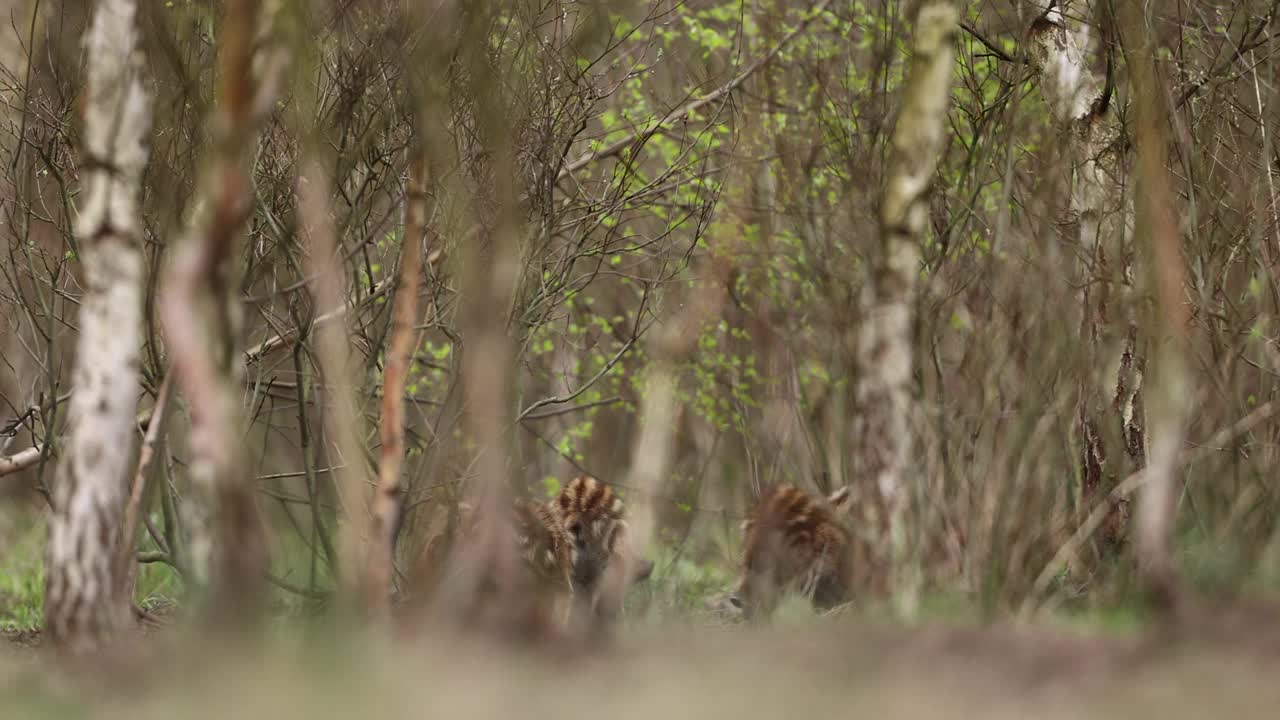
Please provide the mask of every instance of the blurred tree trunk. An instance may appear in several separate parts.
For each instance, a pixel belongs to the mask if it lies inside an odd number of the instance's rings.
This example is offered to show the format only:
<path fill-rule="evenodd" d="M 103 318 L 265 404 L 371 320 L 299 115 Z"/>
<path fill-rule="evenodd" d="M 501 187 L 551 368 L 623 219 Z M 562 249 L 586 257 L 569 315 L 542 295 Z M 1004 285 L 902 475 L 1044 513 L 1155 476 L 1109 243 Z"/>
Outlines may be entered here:
<path fill-rule="evenodd" d="M 442 41 L 427 51 L 430 71 L 459 68 L 448 86 L 449 99 L 456 107 L 474 103 L 467 121 L 474 126 L 474 145 L 463 152 L 464 178 L 456 186 L 468 196 L 455 207 L 470 227 L 460 241 L 458 324 L 462 340 L 461 385 L 465 405 L 464 430 L 475 447 L 475 479 L 469 491 L 474 500 L 477 521 L 474 541 L 453 549 L 458 572 L 442 593 L 443 609 L 466 624 L 522 640 L 550 630 L 538 612 L 533 579 L 516 554 L 514 529 L 510 523 L 513 385 L 515 364 L 508 332 L 521 270 L 522 219 L 520 215 L 516 148 L 505 106 L 505 81 L 485 46 L 500 15 L 499 3 L 473 1 L 446 3 L 431 20 Z M 431 136 L 445 126 L 434 119 L 417 130 L 430 152 L 444 145 Z M 423 103 L 431 108 L 444 107 L 445 87 L 433 82 L 425 90 Z"/>
<path fill-rule="evenodd" d="M 1124 2 L 1122 13 L 1126 57 L 1130 70 L 1136 114 L 1135 144 L 1137 151 L 1140 203 L 1137 219 L 1138 241 L 1146 241 L 1148 280 L 1155 293 L 1157 314 L 1152 324 L 1155 349 L 1153 375 L 1150 388 L 1152 451 L 1138 507 L 1136 531 L 1140 575 L 1148 600 L 1159 610 L 1175 610 L 1179 599 L 1179 575 L 1173 554 L 1180 453 L 1183 449 L 1189 401 L 1193 391 L 1186 360 L 1191 335 L 1186 274 L 1166 163 L 1169 148 L 1164 101 L 1168 96 L 1157 77 L 1147 17 L 1142 5 Z"/>
<path fill-rule="evenodd" d="M 590 632 L 599 639 L 610 630 L 612 620 L 620 613 L 626 591 L 655 533 L 655 500 L 665 492 L 673 461 L 673 450 L 680 425 L 681 408 L 678 399 L 678 368 L 694 354 L 704 324 L 721 316 L 731 279 L 732 268 L 726 259 L 711 257 L 703 273 L 693 273 L 707 278 L 684 297 L 680 308 L 660 327 L 652 329 L 646 341 L 650 362 L 646 372 L 638 422 L 627 476 L 622 486 L 628 489 L 628 530 L 616 562 L 604 579 L 597 612 L 588 624 L 574 629 Z"/>
<path fill-rule="evenodd" d="M 335 467 L 332 476 L 339 506 L 338 523 L 339 543 L 338 569 L 344 600 L 358 605 L 363 563 L 368 554 L 366 531 L 372 496 L 368 464 L 360 429 L 362 418 L 356 399 L 357 383 L 351 361 L 349 326 L 345 321 L 317 324 L 312 332 L 315 340 L 313 354 L 321 374 L 320 387 L 325 388 L 325 400 L 322 407 L 326 453 Z M 303 266 L 314 307 L 338 309 L 347 307 L 349 295 L 330 199 L 333 183 L 320 160 L 321 150 L 308 141 L 303 152 L 297 197 L 306 254 Z"/>
<path fill-rule="evenodd" d="M 944 145 L 953 66 L 954 41 L 959 19 L 957 8 L 948 0 L 924 0 L 916 17 L 914 51 L 903 87 L 903 100 L 892 138 L 886 184 L 880 207 L 880 246 L 872 259 L 872 276 L 865 285 L 861 301 L 861 325 L 857 339 L 854 438 L 856 448 L 854 477 L 874 482 L 878 489 L 883 521 L 887 521 L 894 594 L 905 614 L 913 613 L 917 590 L 914 570 L 908 568 L 907 518 L 912 441 L 913 308 L 921 258 L 919 246 L 928 221 L 928 195 Z"/>
<path fill-rule="evenodd" d="M 171 361 L 190 411 L 189 470 L 193 496 L 186 505 L 190 535 L 188 580 L 202 591 L 214 590 L 210 609 L 229 617 L 259 603 L 267 565 L 264 531 L 245 462 L 239 383 L 242 367 L 236 344 L 239 323 L 238 276 L 239 240 L 254 203 L 249 163 L 256 136 L 256 120 L 270 108 L 271 96 L 254 81 L 252 65 L 259 9 L 257 0 L 228 0 L 219 30 L 218 86 L 207 172 L 197 193 L 190 230 L 176 247 L 163 290 L 160 312 Z"/>
<path fill-rule="evenodd" d="M 1078 224 L 1080 308 L 1080 334 L 1083 348 L 1076 408 L 1080 447 L 1081 499 L 1084 503 L 1109 491 L 1104 480 L 1109 474 L 1106 440 L 1118 434 L 1133 470 L 1145 464 L 1142 397 L 1143 363 L 1137 351 L 1137 325 L 1125 297 L 1113 296 L 1109 288 L 1125 288 L 1133 268 L 1125 258 L 1119 276 L 1113 277 L 1109 268 L 1107 243 L 1122 244 L 1130 212 L 1121 179 L 1118 145 L 1120 122 L 1110 107 L 1113 90 L 1112 59 L 1108 48 L 1106 76 L 1099 78 L 1086 54 L 1090 44 L 1087 25 L 1072 33 L 1057 1 L 1031 25 L 1029 62 L 1040 75 L 1040 91 L 1054 119 L 1066 136 L 1072 168 L 1070 209 Z M 1112 544 L 1124 536 L 1129 513 L 1127 500 L 1117 500 L 1106 531 Z M 1111 400 L 1119 427 L 1106 432 L 1102 400 L 1113 377 L 1116 385 Z M 1115 322 L 1108 315 L 1117 307 L 1128 316 L 1123 337 L 1115 340 L 1107 327 Z M 1109 35 L 1112 23 L 1103 3 L 1098 11 L 1099 25 Z M 1123 258 L 1122 248 L 1113 255 Z"/>
<path fill-rule="evenodd" d="M 94 649 L 128 624 L 131 611 L 116 561 L 118 544 L 130 540 L 119 534 L 128 488 L 143 338 L 142 302 L 144 267 L 139 206 L 140 181 L 147 162 L 151 115 L 150 100 L 141 80 L 145 65 L 138 44 L 134 0 L 99 0 L 86 38 L 87 82 L 82 158 L 83 194 L 76 226 L 85 272 L 85 291 L 80 308 L 80 328 L 74 374 L 76 390 L 70 401 L 67 432 L 59 463 L 47 552 L 45 622 L 52 641 L 74 652 Z"/>

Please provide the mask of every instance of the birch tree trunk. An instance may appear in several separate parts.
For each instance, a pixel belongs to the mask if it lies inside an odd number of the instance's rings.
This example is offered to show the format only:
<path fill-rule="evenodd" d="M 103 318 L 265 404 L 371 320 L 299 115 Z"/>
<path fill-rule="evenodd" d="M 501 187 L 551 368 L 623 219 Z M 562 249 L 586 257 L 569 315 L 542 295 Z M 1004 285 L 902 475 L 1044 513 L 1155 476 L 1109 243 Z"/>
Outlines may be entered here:
<path fill-rule="evenodd" d="M 259 602 L 267 564 L 264 531 L 246 469 L 238 385 L 241 355 L 234 346 L 239 319 L 237 266 L 239 239 L 253 204 L 248 160 L 256 138 L 256 121 L 270 105 L 272 95 L 253 81 L 252 62 L 259 3 L 255 0 L 228 0 L 219 36 L 218 89 L 208 166 L 199 189 L 190 229 L 178 245 L 166 278 L 159 309 L 175 377 L 187 400 L 190 414 L 189 471 L 193 495 L 186 504 L 189 541 L 188 578 L 220 614 L 230 616 Z"/>
<path fill-rule="evenodd" d="M 1055 1 L 1033 24 L 1029 32 L 1031 66 L 1040 73 L 1040 91 L 1055 121 L 1066 134 L 1072 169 L 1069 210 L 1078 222 L 1080 307 L 1080 333 L 1084 354 L 1076 408 L 1080 447 L 1082 499 L 1087 500 L 1107 491 L 1103 481 L 1108 460 L 1104 442 L 1101 399 L 1105 394 L 1098 382 L 1108 384 L 1113 376 L 1116 384 L 1112 399 L 1127 457 L 1138 468 L 1144 463 L 1145 445 L 1142 418 L 1143 362 L 1137 353 L 1137 324 L 1131 317 L 1117 353 L 1115 343 L 1103 341 L 1108 305 L 1127 305 L 1122 298 L 1109 298 L 1106 289 L 1113 284 L 1122 287 L 1132 268 L 1122 268 L 1121 283 L 1108 278 L 1106 240 L 1123 237 L 1128 210 L 1120 179 L 1120 161 L 1115 147 L 1119 136 L 1119 121 L 1110 109 L 1111 77 L 1099 78 L 1086 55 L 1090 42 L 1087 25 L 1077 33 L 1070 30 L 1059 2 Z M 1127 501 L 1119 501 L 1111 518 L 1109 534 L 1114 542 L 1123 535 L 1128 513 Z M 1113 357 L 1117 363 L 1101 374 L 1095 371 Z"/>
<path fill-rule="evenodd" d="M 905 614 L 913 614 L 917 590 L 913 572 L 906 567 L 908 549 L 906 519 L 909 502 L 907 485 L 911 452 L 913 307 L 920 266 L 920 242 L 928 221 L 928 195 L 944 145 L 946 114 L 950 96 L 955 36 L 959 19 L 957 8 L 947 0 L 924 0 L 916 17 L 914 50 L 903 88 L 903 102 L 892 138 L 885 188 L 880 207 L 880 245 L 872 263 L 872 276 L 863 288 L 861 321 L 856 350 L 855 477 L 876 483 L 888 528 L 895 598 Z"/>
<path fill-rule="evenodd" d="M 70 400 L 67 431 L 58 468 L 48 545 L 44 611 L 46 628 L 53 642 L 75 653 L 97 648 L 126 626 L 131 616 L 128 597 L 122 592 L 116 551 L 128 487 L 143 338 L 142 304 L 144 267 L 138 195 L 148 156 L 147 138 L 151 122 L 150 100 L 142 82 L 144 63 L 138 44 L 134 0 L 99 0 L 86 38 L 87 80 L 82 168 L 85 189 L 75 229 L 82 249 L 85 279 L 74 373 L 75 393 Z"/>

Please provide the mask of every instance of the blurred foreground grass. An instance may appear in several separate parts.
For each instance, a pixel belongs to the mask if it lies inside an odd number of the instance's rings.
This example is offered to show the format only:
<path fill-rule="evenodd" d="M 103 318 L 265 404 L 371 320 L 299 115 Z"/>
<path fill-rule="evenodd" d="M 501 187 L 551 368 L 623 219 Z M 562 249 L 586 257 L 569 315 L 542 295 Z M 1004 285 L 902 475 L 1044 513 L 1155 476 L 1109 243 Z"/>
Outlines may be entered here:
<path fill-rule="evenodd" d="M 818 617 L 804 602 L 785 602 L 769 627 L 725 626 L 701 609 L 700 598 L 731 581 L 730 568 L 690 561 L 677 553 L 660 554 L 653 581 L 632 591 L 627 626 L 612 647 L 587 653 L 558 648 L 519 651 L 461 638 L 453 632 L 396 630 L 391 638 L 339 631 L 296 596 L 281 592 L 277 610 L 252 638 L 232 647 L 225 636 L 198 634 L 176 614 L 159 613 L 172 621 L 159 631 L 145 632 L 134 651 L 93 666 L 71 668 L 40 643 L 42 526 L 9 524 L 0 555 L 0 720 L 267 718 L 273 720 L 345 718 L 656 718 L 717 717 L 748 719 L 822 717 L 992 718 L 1271 717 L 1280 705 L 1280 617 L 1273 610 L 1250 610 L 1235 600 L 1220 610 L 1203 610 L 1173 636 L 1156 632 L 1132 602 L 1111 594 L 1106 601 L 1064 606 L 1017 627 L 985 624 L 971 594 L 926 596 L 919 627 L 896 625 L 884 609 L 863 605 Z M 144 606 L 163 604 L 180 593 L 179 580 L 162 565 L 143 566 L 137 599 Z M 281 572 L 302 583 L 303 570 Z"/>
<path fill-rule="evenodd" d="M 1280 649 L 1275 628 L 1238 628 L 1232 633 L 1197 634 L 1176 642 L 1129 636 L 1084 635 L 1040 628 L 923 627 L 911 630 L 825 618 L 817 625 L 750 628 L 671 624 L 627 635 L 607 650 L 584 653 L 503 649 L 443 632 L 403 633 L 389 641 L 316 629 L 274 632 L 237 649 L 220 648 L 208 639 L 163 633 L 130 658 L 71 675 L 40 650 L 0 651 L 0 718 L 149 718 L 261 718 L 279 719 L 472 717 L 479 718 L 656 718 L 911 717 L 928 718 L 1271 717 L 1280 703 Z"/>

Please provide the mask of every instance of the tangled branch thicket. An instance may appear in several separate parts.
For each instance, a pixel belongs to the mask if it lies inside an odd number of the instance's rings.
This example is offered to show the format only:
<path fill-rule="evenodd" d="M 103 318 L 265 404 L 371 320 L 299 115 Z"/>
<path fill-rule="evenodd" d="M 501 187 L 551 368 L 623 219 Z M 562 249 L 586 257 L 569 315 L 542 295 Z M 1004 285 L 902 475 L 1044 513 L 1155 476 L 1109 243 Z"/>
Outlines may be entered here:
<path fill-rule="evenodd" d="M 412 595 L 420 560 L 473 509 L 486 518 L 514 496 L 546 499 L 580 473 L 611 483 L 633 514 L 632 538 L 655 568 L 628 596 L 628 615 L 659 618 L 695 612 L 737 572 L 740 521 L 764 487 L 786 482 L 824 493 L 847 486 L 860 575 L 853 604 L 871 608 L 899 592 L 958 599 L 988 614 L 1122 606 L 1144 578 L 1134 557 L 1131 498 L 1148 487 L 1162 490 L 1144 563 L 1165 550 L 1160 582 L 1210 591 L 1269 591 L 1280 577 L 1280 497 L 1276 489 L 1280 233 L 1275 170 L 1277 12 L 1272 0 L 1180 0 L 1113 9 L 1111 0 L 965 2 L 954 34 L 947 3 L 526 0 L 515 2 L 5 0 L 0 79 L 0 190 L 5 256 L 0 265 L 0 451 L 0 562 L 12 528 L 70 508 L 67 471 L 100 391 L 73 367 L 110 368 L 140 404 L 103 417 L 141 449 L 140 488 L 129 499 L 133 447 L 113 440 L 110 476 L 128 555 L 220 608 L 259 593 L 294 606 L 359 595 L 378 612 Z M 93 263 L 109 227 L 86 232 L 99 178 L 130 181 L 93 140 L 91 124 L 127 121 L 96 94 L 103 45 L 83 42 L 95 15 L 131 7 L 153 118 L 137 216 L 142 330 L 138 358 L 92 356 L 132 331 L 102 324 Z M 908 104 L 919 33 L 938 32 L 948 71 Z M 506 567 L 500 527 L 462 560 Z M 946 112 L 938 144 L 913 113 Z"/>

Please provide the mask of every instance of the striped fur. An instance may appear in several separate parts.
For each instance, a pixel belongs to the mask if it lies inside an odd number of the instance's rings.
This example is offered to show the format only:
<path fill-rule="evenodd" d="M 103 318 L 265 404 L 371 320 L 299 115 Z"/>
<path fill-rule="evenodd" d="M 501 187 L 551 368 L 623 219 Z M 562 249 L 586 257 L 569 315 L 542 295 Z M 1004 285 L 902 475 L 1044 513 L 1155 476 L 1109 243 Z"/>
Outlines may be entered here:
<path fill-rule="evenodd" d="M 575 607 L 586 616 L 581 618 L 583 628 L 592 629 L 610 621 L 621 611 L 622 599 L 627 587 L 648 578 L 653 568 L 653 562 L 631 555 L 627 545 L 623 501 L 608 485 L 588 476 L 581 476 L 569 481 L 556 496 L 547 502 L 517 500 L 512 503 L 510 518 L 518 555 L 531 573 L 536 591 L 554 601 L 559 624 L 569 621 Z M 441 580 L 449 534 L 447 530 L 430 541 L 419 564 L 422 582 L 419 587 L 434 590 Z M 459 511 L 457 540 L 466 543 L 476 530 L 475 513 L 465 506 Z"/>
<path fill-rule="evenodd" d="M 575 555 L 572 541 L 564 530 L 554 509 L 550 504 L 520 500 L 513 504 L 513 524 L 521 558 L 540 582 L 564 592 L 572 593 L 574 589 L 572 575 Z"/>
<path fill-rule="evenodd" d="M 628 542 L 624 502 L 607 484 L 583 474 L 571 480 L 552 501 L 567 533 L 574 543 L 574 565 L 575 605 L 581 614 L 582 625 L 588 629 L 603 630 L 621 614 L 626 591 L 633 584 L 645 581 L 652 573 L 654 563 L 634 553 Z"/>
<path fill-rule="evenodd" d="M 743 524 L 744 544 L 741 572 L 736 591 L 717 604 L 717 608 L 751 617 L 767 616 L 775 608 L 780 595 L 789 592 L 799 592 L 809 597 L 817 608 L 827 609 L 847 600 L 852 577 L 850 557 L 851 535 L 841 521 L 840 513 L 847 507 L 849 499 L 847 489 L 838 490 L 825 500 L 789 484 L 770 487 L 761 496 L 751 514 Z"/>
<path fill-rule="evenodd" d="M 620 497 L 606 484 L 588 476 L 581 475 L 568 482 L 554 500 L 562 524 L 574 547 L 573 576 L 575 587 L 588 596 L 594 593 L 611 561 L 625 532 L 624 505 Z"/>

